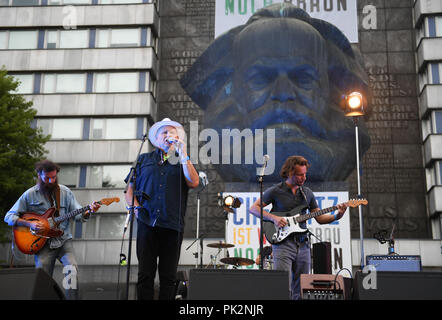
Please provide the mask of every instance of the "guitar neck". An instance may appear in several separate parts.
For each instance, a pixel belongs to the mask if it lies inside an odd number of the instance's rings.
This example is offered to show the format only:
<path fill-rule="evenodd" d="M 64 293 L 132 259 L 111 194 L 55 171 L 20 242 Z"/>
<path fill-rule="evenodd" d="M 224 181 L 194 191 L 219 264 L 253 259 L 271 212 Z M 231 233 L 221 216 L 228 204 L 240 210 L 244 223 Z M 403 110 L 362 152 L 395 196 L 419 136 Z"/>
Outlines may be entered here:
<path fill-rule="evenodd" d="M 62 216 L 55 217 L 53 218 L 56 223 L 58 224 L 64 221 L 76 216 L 80 214 L 82 214 L 90 209 L 89 205 L 82 208 L 74 210 Z"/>
<path fill-rule="evenodd" d="M 296 218 L 296 221 L 299 223 L 304 222 L 315 217 L 331 212 L 332 212 L 339 209 L 338 208 L 337 206 L 334 206 L 327 208 L 314 212 L 310 212 L 307 214 L 301 215 Z"/>

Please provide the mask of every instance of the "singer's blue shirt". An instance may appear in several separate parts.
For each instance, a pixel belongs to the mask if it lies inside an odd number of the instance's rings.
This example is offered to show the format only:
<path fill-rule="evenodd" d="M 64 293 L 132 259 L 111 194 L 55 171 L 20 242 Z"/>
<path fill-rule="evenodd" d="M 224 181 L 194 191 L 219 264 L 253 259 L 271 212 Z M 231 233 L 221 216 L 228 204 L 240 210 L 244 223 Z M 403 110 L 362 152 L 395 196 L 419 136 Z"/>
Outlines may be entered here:
<path fill-rule="evenodd" d="M 138 214 L 137 219 L 148 225 L 171 229 L 180 232 L 184 232 L 184 218 L 186 210 L 189 187 L 187 185 L 185 177 L 180 163 L 173 164 L 168 161 L 161 163 L 161 151 L 158 149 L 152 152 L 141 154 L 136 169 L 136 181 L 134 189 L 138 201 L 143 208 Z M 141 191 L 151 199 L 148 200 L 143 197 Z M 126 184 L 129 178 L 130 172 L 125 180 Z"/>

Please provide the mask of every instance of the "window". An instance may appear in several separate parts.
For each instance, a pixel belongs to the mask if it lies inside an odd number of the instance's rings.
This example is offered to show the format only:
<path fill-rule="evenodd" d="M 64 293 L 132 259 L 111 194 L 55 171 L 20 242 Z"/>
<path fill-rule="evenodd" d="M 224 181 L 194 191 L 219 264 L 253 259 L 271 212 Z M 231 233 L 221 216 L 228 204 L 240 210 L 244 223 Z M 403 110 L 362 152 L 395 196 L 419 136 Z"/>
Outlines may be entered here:
<path fill-rule="evenodd" d="M 107 213 L 101 213 L 96 215 L 92 215 L 85 224 L 79 221 L 75 221 L 72 225 L 72 230 L 77 230 L 79 223 L 81 226 L 81 238 L 88 239 L 121 239 L 123 235 L 123 228 L 125 221 L 126 217 L 126 213 L 122 214 L 121 213 L 117 214 Z M 133 238 L 135 238 L 137 233 L 137 219 L 133 219 Z M 76 232 L 72 232 L 72 234 L 77 234 Z"/>
<path fill-rule="evenodd" d="M 137 120 L 134 118 L 111 118 L 109 119 L 92 119 L 91 124 L 91 133 L 90 135 L 91 139 L 136 139 Z"/>
<path fill-rule="evenodd" d="M 433 113 L 434 117 L 434 133 L 441 134 L 442 134 L 442 111 L 436 111 Z"/>
<path fill-rule="evenodd" d="M 101 214 L 99 221 L 99 229 L 98 238 L 103 239 L 107 238 L 114 239 L 118 239 L 122 237 L 124 232 L 123 226 L 125 225 L 126 215 L 118 214 Z"/>
<path fill-rule="evenodd" d="M 442 16 L 437 16 L 436 19 L 435 23 L 436 27 L 436 36 L 438 37 L 442 37 Z"/>
<path fill-rule="evenodd" d="M 0 49 L 6 49 L 8 48 L 7 41 L 7 32 L 5 31 L 0 31 Z"/>
<path fill-rule="evenodd" d="M 70 188 L 74 188 L 78 187 L 79 170 L 79 166 L 63 166 L 62 165 L 58 174 L 58 182 Z"/>
<path fill-rule="evenodd" d="M 39 5 L 39 0 L 12 0 L 12 6 L 26 6 Z"/>
<path fill-rule="evenodd" d="M 60 5 L 65 4 L 63 5 L 72 4 L 91 4 L 91 0 L 49 0 L 48 3 L 48 5 Z"/>
<path fill-rule="evenodd" d="M 134 3 L 141 3 L 144 1 L 142 0 L 99 0 L 99 3 L 102 4 L 117 4 Z M 149 2 L 151 2 L 150 0 Z"/>
<path fill-rule="evenodd" d="M 95 92 L 139 92 L 139 72 L 128 72 L 126 73 L 94 73 Z"/>
<path fill-rule="evenodd" d="M 46 48 L 50 49 L 61 48 L 87 48 L 89 44 L 89 30 L 50 30 L 52 31 L 47 31 L 46 36 Z"/>
<path fill-rule="evenodd" d="M 16 92 L 14 93 L 23 94 L 31 94 L 33 93 L 34 75 L 32 74 L 9 74 L 12 76 L 17 80 L 19 81 L 19 84 Z"/>
<path fill-rule="evenodd" d="M 431 84 L 439 84 L 441 83 L 442 65 L 441 63 L 429 63 L 428 66 L 429 70 L 430 68 L 431 75 L 430 80 L 429 78 Z"/>
<path fill-rule="evenodd" d="M 74 119 L 64 118 L 66 119 L 37 119 L 37 126 L 40 127 L 45 135 L 51 134 L 51 139 L 56 140 L 60 139 L 75 140 L 82 139 L 83 124 L 83 120 L 78 118 Z"/>
<path fill-rule="evenodd" d="M 140 29 L 136 28 L 132 29 L 127 28 L 125 29 L 102 29 L 98 30 L 98 37 L 97 47 L 131 47 L 140 45 Z"/>
<path fill-rule="evenodd" d="M 428 37 L 438 37 L 442 36 L 442 16 L 431 16 L 426 19 L 426 24 L 428 32 L 427 33 Z"/>
<path fill-rule="evenodd" d="M 43 78 L 43 93 L 84 93 L 86 90 L 86 73 L 76 73 L 74 74 L 45 74 Z"/>
<path fill-rule="evenodd" d="M 37 48 L 38 36 L 38 31 L 34 30 L 30 31 L 10 31 L 9 34 L 9 41 L 8 48 L 11 49 L 35 49 Z"/>
<path fill-rule="evenodd" d="M 87 187 L 92 188 L 124 188 L 126 184 L 125 184 L 124 180 L 129 172 L 130 168 L 130 165 L 102 165 L 98 166 L 92 166 L 88 167 L 88 174 L 86 184 Z"/>
<path fill-rule="evenodd" d="M 442 185 L 442 161 L 436 161 L 435 166 L 436 170 L 436 184 L 438 185 Z"/>

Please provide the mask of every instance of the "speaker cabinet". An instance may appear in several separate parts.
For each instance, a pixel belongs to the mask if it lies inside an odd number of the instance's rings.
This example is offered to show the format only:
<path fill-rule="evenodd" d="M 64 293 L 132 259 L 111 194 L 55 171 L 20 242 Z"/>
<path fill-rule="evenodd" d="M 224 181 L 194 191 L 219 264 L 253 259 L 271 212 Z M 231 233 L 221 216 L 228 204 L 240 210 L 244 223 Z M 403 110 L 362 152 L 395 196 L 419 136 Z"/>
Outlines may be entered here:
<path fill-rule="evenodd" d="M 361 300 L 424 300 L 442 300 L 442 272 L 390 272 L 386 271 L 374 272 L 369 272 L 365 273 L 358 271 L 355 276 L 354 285 L 354 298 Z"/>
<path fill-rule="evenodd" d="M 331 249 L 331 242 L 321 242 L 313 244 L 313 274 L 332 274 Z"/>
<path fill-rule="evenodd" d="M 50 276 L 43 270 L 39 268 L 12 268 L 8 269 L 0 269 L 0 300 L 64 300 L 65 298 L 63 292 L 51 276 Z"/>
<path fill-rule="evenodd" d="M 289 300 L 289 280 L 287 271 L 271 270 L 210 269 L 191 269 L 189 275 L 188 300 L 284 300 Z"/>

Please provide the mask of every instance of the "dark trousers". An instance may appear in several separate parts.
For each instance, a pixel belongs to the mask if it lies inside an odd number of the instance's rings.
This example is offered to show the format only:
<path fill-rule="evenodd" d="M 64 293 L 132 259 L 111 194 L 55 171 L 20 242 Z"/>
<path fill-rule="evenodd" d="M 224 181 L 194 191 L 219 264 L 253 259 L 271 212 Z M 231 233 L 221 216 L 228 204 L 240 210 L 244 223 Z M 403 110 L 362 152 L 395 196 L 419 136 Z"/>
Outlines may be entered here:
<path fill-rule="evenodd" d="M 176 276 L 183 234 L 174 230 L 157 227 L 151 227 L 138 220 L 137 243 L 137 255 L 139 266 L 137 288 L 137 298 L 140 300 L 153 300 L 154 296 L 154 282 L 157 269 L 158 268 L 160 284 L 159 300 L 174 300 L 175 296 Z"/>

